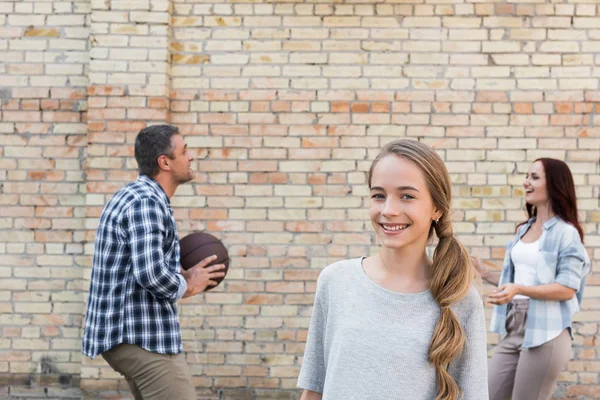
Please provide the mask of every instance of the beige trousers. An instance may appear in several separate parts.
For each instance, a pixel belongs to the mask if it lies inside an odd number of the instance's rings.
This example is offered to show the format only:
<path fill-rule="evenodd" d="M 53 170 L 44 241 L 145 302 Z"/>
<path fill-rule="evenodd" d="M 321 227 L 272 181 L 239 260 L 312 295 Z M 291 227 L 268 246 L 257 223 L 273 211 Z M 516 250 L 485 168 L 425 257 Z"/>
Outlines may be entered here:
<path fill-rule="evenodd" d="M 489 362 L 488 373 L 489 400 L 550 400 L 552 396 L 558 377 L 572 356 L 571 337 L 568 329 L 564 330 L 558 337 L 542 345 L 532 348 L 520 348 L 524 340 L 525 329 L 529 299 L 517 299 L 510 302 L 506 323 L 507 335 L 499 342 L 492 357 Z"/>
<path fill-rule="evenodd" d="M 183 353 L 175 355 L 164 355 L 147 351 L 138 346 L 127 344 L 121 344 L 101 354 L 113 369 L 124 376 L 136 400 L 196 400 L 196 395 L 189 368 Z"/>

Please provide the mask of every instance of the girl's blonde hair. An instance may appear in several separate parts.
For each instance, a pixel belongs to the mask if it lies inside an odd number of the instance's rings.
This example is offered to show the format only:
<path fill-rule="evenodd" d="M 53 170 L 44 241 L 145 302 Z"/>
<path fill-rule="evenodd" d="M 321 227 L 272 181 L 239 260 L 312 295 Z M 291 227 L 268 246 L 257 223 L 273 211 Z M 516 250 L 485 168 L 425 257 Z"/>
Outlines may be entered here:
<path fill-rule="evenodd" d="M 368 173 L 368 183 L 370 188 L 374 168 L 380 160 L 389 155 L 405 158 L 419 167 L 425 178 L 434 206 L 443 213 L 438 222 L 432 221 L 428 236 L 431 240 L 434 230 L 439 241 L 434 251 L 430 291 L 441 308 L 441 315 L 436 325 L 429 349 L 428 359 L 436 368 L 436 376 L 438 392 L 436 400 L 455 400 L 459 398 L 461 390 L 448 371 L 449 363 L 460 355 L 464 346 L 465 334 L 456 316 L 449 307 L 465 297 L 470 290 L 474 275 L 469 255 L 464 247 L 454 236 L 450 217 L 451 194 L 451 182 L 448 171 L 439 155 L 432 149 L 426 145 L 414 140 L 403 139 L 390 142 L 381 151 L 373 162 Z"/>

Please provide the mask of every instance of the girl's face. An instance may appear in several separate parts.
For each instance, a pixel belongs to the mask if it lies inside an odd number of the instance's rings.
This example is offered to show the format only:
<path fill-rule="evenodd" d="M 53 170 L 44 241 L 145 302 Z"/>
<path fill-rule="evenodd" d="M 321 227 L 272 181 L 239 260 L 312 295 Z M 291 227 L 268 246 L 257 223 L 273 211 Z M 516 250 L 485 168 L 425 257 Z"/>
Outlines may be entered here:
<path fill-rule="evenodd" d="M 381 159 L 375 166 L 371 180 L 371 196 L 370 215 L 373 226 L 384 246 L 393 249 L 399 249 L 414 244 L 421 244 L 424 251 L 432 221 L 440 217 L 441 213 L 436 210 L 422 172 L 415 164 L 404 158 L 393 155 L 389 155 Z"/>
<path fill-rule="evenodd" d="M 530 167 L 523 184 L 524 185 L 526 202 L 535 206 L 540 206 L 549 202 L 549 198 L 547 189 L 545 171 L 541 161 L 537 161 L 530 166 Z"/>

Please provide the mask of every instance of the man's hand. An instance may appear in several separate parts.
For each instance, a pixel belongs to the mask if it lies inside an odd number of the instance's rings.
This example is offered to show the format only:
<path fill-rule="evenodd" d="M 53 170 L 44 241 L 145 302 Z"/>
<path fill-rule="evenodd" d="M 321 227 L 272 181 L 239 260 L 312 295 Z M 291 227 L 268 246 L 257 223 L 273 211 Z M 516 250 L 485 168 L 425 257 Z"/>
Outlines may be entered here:
<path fill-rule="evenodd" d="M 183 297 L 185 298 L 196 295 L 204 291 L 208 286 L 216 286 L 217 282 L 211 279 L 222 277 L 226 274 L 220 271 L 226 268 L 224 264 L 218 264 L 205 267 L 216 259 L 218 257 L 214 255 L 206 258 L 188 270 L 182 270 L 181 274 L 187 282 L 187 289 Z"/>
<path fill-rule="evenodd" d="M 513 299 L 515 295 L 520 294 L 520 286 L 512 283 L 507 283 L 496 289 L 488 295 L 488 302 L 495 305 L 501 305 L 505 304 L 509 302 Z"/>

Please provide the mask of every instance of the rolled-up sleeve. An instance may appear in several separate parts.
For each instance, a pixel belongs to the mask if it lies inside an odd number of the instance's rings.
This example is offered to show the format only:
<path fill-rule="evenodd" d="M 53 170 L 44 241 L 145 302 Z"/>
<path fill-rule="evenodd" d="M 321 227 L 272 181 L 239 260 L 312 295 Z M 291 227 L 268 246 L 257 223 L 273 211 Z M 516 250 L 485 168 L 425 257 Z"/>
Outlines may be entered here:
<path fill-rule="evenodd" d="M 577 232 L 575 231 L 567 235 L 564 241 L 566 245 L 562 246 L 558 253 L 557 270 L 555 282 L 575 290 L 579 290 L 585 274 L 585 269 L 587 261 L 587 255 L 584 247 Z"/>
<path fill-rule="evenodd" d="M 151 293 L 155 297 L 176 301 L 181 294 L 182 279 L 178 272 L 171 270 L 165 260 L 163 249 L 163 241 L 166 234 L 165 217 L 159 205 L 153 199 L 144 199 L 133 203 L 126 211 L 126 229 L 131 255 L 131 261 L 134 278 L 138 284 Z"/>

